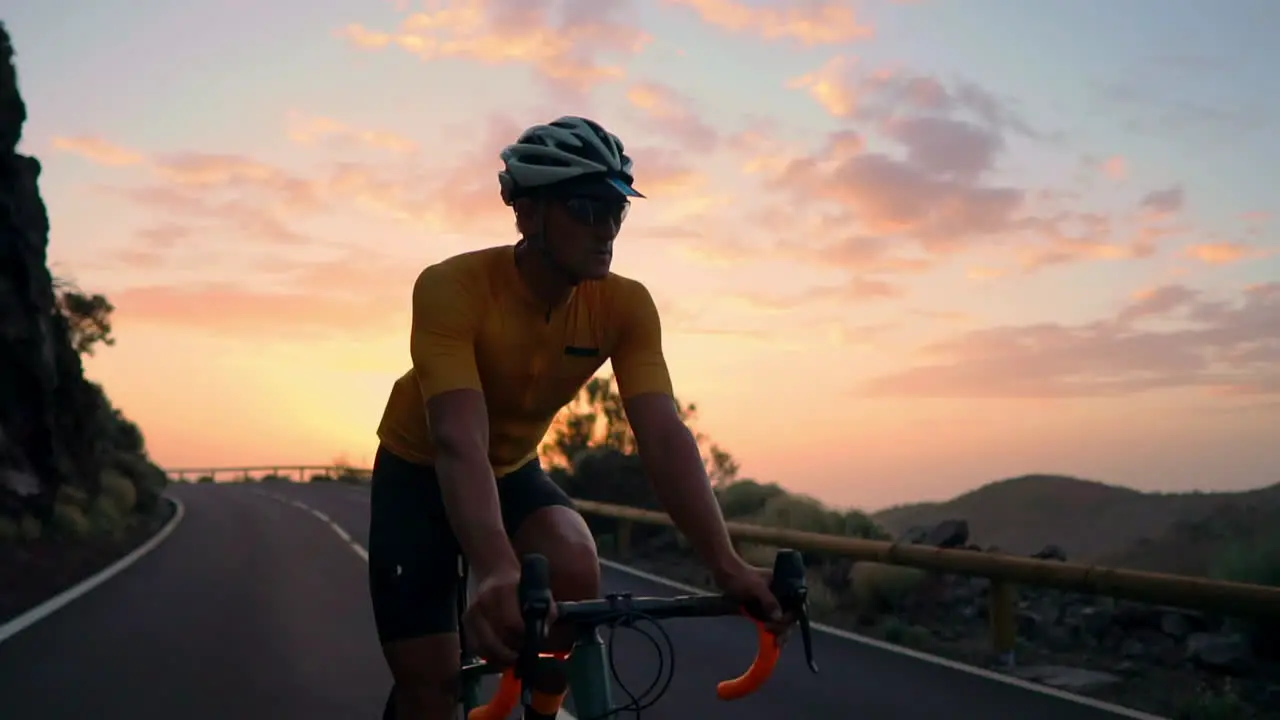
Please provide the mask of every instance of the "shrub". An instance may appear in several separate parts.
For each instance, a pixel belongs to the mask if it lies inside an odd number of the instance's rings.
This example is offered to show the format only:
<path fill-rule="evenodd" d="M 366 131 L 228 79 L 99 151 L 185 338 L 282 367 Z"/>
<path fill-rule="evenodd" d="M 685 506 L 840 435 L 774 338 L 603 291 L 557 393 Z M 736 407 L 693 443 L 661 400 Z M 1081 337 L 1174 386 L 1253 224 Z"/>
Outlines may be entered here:
<path fill-rule="evenodd" d="M 28 542 L 37 540 L 41 537 L 43 528 L 41 522 L 37 519 L 29 515 L 23 515 L 18 524 L 19 532 L 18 534 L 20 539 Z"/>
<path fill-rule="evenodd" d="M 1217 558 L 1211 571 L 1211 578 L 1259 585 L 1280 587 L 1280 528 L 1275 528 L 1269 534 L 1252 542 L 1239 542 L 1231 546 Z M 1280 658 L 1280 622 L 1272 620 L 1245 620 L 1240 624 L 1248 636 L 1254 651 L 1264 658 L 1273 659 Z"/>
<path fill-rule="evenodd" d="M 18 522 L 8 517 L 0 517 L 0 543 L 9 543 L 17 541 L 21 535 L 21 531 Z"/>
<path fill-rule="evenodd" d="M 90 523 L 81 507 L 66 503 L 59 502 L 55 504 L 52 516 L 52 530 L 58 537 L 75 540 L 86 537 L 92 529 Z"/>
<path fill-rule="evenodd" d="M 81 488 L 69 485 L 63 485 L 58 489 L 55 501 L 55 505 L 65 505 L 70 506 L 82 511 L 88 508 L 89 504 L 89 495 Z"/>
<path fill-rule="evenodd" d="M 927 576 L 925 571 L 914 568 L 871 562 L 855 562 L 850 573 L 854 603 L 860 611 L 872 614 L 900 610 L 905 606 L 907 601 Z"/>
<path fill-rule="evenodd" d="M 1238 696 L 1231 684 L 1227 682 L 1220 690 L 1207 686 L 1202 686 L 1197 694 L 1176 712 L 1174 720 L 1250 720 L 1256 716 L 1253 709 Z"/>
<path fill-rule="evenodd" d="M 311 483 L 315 483 L 332 482 L 333 478 L 326 474 L 313 474 L 307 481 Z"/>
<path fill-rule="evenodd" d="M 124 453 L 116 453 L 111 460 L 111 465 L 131 481 L 135 491 L 134 510 L 141 514 L 150 514 L 158 508 L 161 496 L 169 481 L 165 472 L 142 456 Z"/>
<path fill-rule="evenodd" d="M 113 502 L 107 496 L 101 495 L 91 504 L 87 518 L 90 526 L 95 533 L 116 537 L 124 530 L 126 524 L 124 518 Z"/>
<path fill-rule="evenodd" d="M 215 478 L 211 475 L 202 475 L 194 482 L 199 483 L 213 483 Z"/>
<path fill-rule="evenodd" d="M 104 499 L 112 505 L 119 516 L 123 517 L 133 511 L 137 503 L 137 491 L 130 479 L 116 470 L 108 469 L 102 473 L 100 481 L 100 494 L 99 499 Z"/>

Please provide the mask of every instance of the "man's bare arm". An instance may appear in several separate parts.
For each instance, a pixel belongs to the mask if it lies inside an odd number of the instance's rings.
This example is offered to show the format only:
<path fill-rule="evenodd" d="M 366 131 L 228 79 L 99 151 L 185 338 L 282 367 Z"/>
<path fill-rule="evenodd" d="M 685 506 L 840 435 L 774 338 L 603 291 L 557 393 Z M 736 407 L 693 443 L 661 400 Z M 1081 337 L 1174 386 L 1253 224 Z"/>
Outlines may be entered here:
<path fill-rule="evenodd" d="M 717 577 L 740 567 L 743 562 L 734 550 L 717 500 L 711 487 L 694 436 L 679 418 L 673 397 L 662 393 L 644 393 L 625 400 L 624 409 L 635 436 L 642 464 L 658 499 L 677 527 L 690 541 L 699 557 Z"/>
<path fill-rule="evenodd" d="M 519 571 L 519 564 L 508 540 L 502 519 L 496 482 L 488 457 L 489 433 L 487 411 L 482 392 L 477 390 L 461 389 L 446 392 L 429 399 L 426 404 L 435 452 L 435 465 L 447 514 L 466 558 L 480 578 L 504 570 Z"/>

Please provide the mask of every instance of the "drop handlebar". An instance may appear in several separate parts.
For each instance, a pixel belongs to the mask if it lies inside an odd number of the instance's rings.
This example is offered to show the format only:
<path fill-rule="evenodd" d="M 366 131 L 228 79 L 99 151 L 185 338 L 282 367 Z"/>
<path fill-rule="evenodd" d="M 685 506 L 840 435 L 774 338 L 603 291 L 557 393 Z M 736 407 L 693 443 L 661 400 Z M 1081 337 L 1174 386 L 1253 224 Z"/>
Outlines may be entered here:
<path fill-rule="evenodd" d="M 633 597 L 629 594 L 612 594 L 597 600 L 554 603 L 549 586 L 549 568 L 546 558 L 540 555 L 526 555 L 522 562 L 522 573 L 518 591 L 525 627 L 525 641 L 516 664 L 503 672 L 497 691 L 488 703 L 471 711 L 467 720 L 500 720 L 509 716 L 521 699 L 521 678 L 527 676 L 542 651 L 540 645 L 553 602 L 555 606 L 555 625 L 589 629 L 640 617 L 653 620 L 744 615 L 756 623 L 758 638 L 757 653 L 750 667 L 738 677 L 720 682 L 715 690 L 721 700 L 736 700 L 755 692 L 769 679 L 779 658 L 782 645 L 758 618 L 761 613 L 723 595 L 690 595 L 666 598 L 652 597 Z M 799 625 L 807 664 L 812 672 L 818 672 L 813 656 L 803 559 L 798 551 L 783 549 L 776 554 L 770 587 L 785 613 L 791 614 Z"/>

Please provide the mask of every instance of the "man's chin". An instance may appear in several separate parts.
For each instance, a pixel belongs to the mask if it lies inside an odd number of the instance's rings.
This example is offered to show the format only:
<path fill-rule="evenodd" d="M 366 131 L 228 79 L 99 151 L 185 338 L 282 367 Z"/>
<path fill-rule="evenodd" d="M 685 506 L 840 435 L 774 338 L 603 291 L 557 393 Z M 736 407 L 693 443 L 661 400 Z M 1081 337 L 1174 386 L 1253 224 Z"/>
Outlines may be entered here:
<path fill-rule="evenodd" d="M 599 280 L 608 276 L 611 265 L 611 256 L 594 258 L 583 264 L 580 275 L 583 279 L 592 280 Z"/>

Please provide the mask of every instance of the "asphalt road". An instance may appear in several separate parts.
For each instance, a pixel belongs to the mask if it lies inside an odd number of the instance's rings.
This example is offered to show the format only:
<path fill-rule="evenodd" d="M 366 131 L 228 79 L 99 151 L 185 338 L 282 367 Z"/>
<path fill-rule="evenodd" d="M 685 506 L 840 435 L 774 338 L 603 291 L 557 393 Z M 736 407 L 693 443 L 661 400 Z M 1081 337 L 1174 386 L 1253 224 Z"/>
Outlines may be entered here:
<path fill-rule="evenodd" d="M 255 489 L 279 493 L 325 513 L 362 545 L 366 545 L 368 502 L 365 492 L 347 486 L 282 484 L 265 486 L 181 485 L 170 491 L 187 505 L 187 517 L 168 540 L 125 572 L 0 646 L 0 714 L 7 720 L 65 720 L 102 717 L 138 720 L 260 718 L 378 718 L 390 681 L 377 646 L 367 595 L 365 561 L 323 521 L 297 507 L 254 493 Z M 815 634 L 815 650 L 823 673 L 812 676 L 804 665 L 798 642 L 789 646 L 773 677 L 759 693 L 729 705 L 714 698 L 715 682 L 741 673 L 754 654 L 754 632 L 744 620 L 730 619 L 672 621 L 665 624 L 675 648 L 676 676 L 668 692 L 651 711 L 653 717 L 771 720 L 785 716 L 999 720 L 1115 720 L 1113 714 L 822 633 Z M 629 687 L 644 688 L 655 673 L 654 651 L 643 639 L 618 635 L 619 672 Z M 678 591 L 606 568 L 605 591 L 662 596 Z"/>

